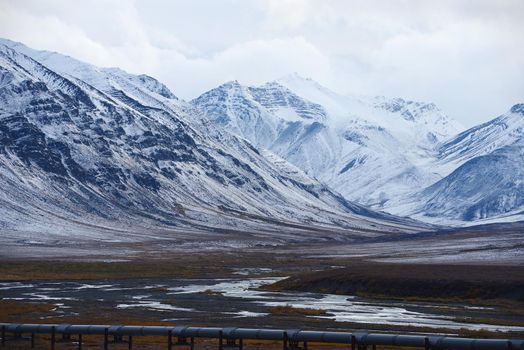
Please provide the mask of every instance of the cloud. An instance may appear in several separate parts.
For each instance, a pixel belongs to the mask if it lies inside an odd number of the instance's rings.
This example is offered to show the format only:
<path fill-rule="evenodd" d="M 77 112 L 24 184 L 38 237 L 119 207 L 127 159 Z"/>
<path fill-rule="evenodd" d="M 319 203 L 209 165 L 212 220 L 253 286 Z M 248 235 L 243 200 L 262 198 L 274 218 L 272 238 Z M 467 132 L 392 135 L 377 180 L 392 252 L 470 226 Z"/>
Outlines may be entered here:
<path fill-rule="evenodd" d="M 513 104 L 524 100 L 524 47 L 519 44 L 524 33 L 521 17 L 524 12 L 524 2 L 517 0 L 440 1 L 428 2 L 409 0 L 384 1 L 302 0 L 238 0 L 150 1 L 98 0 L 83 2 L 60 0 L 0 0 L 0 36 L 20 41 L 35 48 L 58 51 L 101 66 L 117 66 L 134 73 L 147 73 L 163 81 L 179 96 L 189 99 L 223 82 L 236 79 L 246 84 L 260 84 L 295 70 L 343 93 L 378 94 L 432 101 L 468 126 L 491 118 L 503 112 Z"/>
<path fill-rule="evenodd" d="M 165 68 L 164 74 L 170 79 L 181 81 L 178 85 L 193 81 L 197 82 L 189 90 L 189 96 L 196 96 L 206 89 L 210 89 L 228 80 L 238 80 L 245 84 L 258 85 L 292 72 L 298 72 L 304 75 L 315 72 L 317 76 L 328 76 L 330 72 L 329 65 L 329 59 L 303 38 L 298 37 L 264 40 L 255 40 L 232 46 L 209 57 L 201 58 L 188 58 L 182 55 L 176 55 L 169 51 L 162 52 L 161 67 Z"/>

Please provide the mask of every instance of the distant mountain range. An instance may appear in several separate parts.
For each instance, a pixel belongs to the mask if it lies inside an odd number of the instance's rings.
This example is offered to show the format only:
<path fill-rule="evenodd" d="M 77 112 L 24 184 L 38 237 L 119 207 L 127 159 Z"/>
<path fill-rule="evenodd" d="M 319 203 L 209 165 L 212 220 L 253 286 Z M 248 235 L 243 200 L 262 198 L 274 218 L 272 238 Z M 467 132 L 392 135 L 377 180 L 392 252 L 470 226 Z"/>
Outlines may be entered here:
<path fill-rule="evenodd" d="M 283 241 L 346 240 L 435 229 L 421 220 L 442 224 L 523 219 L 523 105 L 516 105 L 506 114 L 490 122 L 460 133 L 463 128 L 432 104 L 380 97 L 344 96 L 333 92 L 313 81 L 294 75 L 256 87 L 243 86 L 237 82 L 226 83 L 189 102 L 177 98 L 165 85 L 147 75 L 133 75 L 116 68 L 100 68 L 57 53 L 33 50 L 22 44 L 2 39 L 0 45 L 0 228 L 4 240 L 27 242 L 91 239 L 122 241 L 172 237 L 188 239 L 197 234 L 211 234 L 225 241 L 248 235 L 255 244 L 269 238 Z"/>
<path fill-rule="evenodd" d="M 212 233 L 225 239 L 236 239 L 237 234 L 250 235 L 255 242 L 268 236 L 285 241 L 302 240 L 348 239 L 427 230 L 429 226 L 413 220 L 375 211 L 351 202 L 271 152 L 256 148 L 245 139 L 209 123 L 192 105 L 179 99 L 165 86 L 149 76 L 128 74 L 121 70 L 99 68 L 60 54 L 33 50 L 19 43 L 2 40 L 0 46 L 0 226 L 3 239 L 32 242 L 53 239 L 59 241 L 80 239 L 127 240 L 173 237 L 189 238 L 196 233 Z"/>
<path fill-rule="evenodd" d="M 524 219 L 524 208 L 522 186 L 524 181 L 523 136 L 524 117 L 522 104 L 513 106 L 509 112 L 487 123 L 459 133 L 463 128 L 459 123 L 447 116 L 433 103 L 414 102 L 398 98 L 351 96 L 340 95 L 311 80 L 294 74 L 258 87 L 241 86 L 238 82 L 228 82 L 203 94 L 190 102 L 215 124 L 226 128 L 245 138 L 258 147 L 268 149 L 302 169 L 309 175 L 327 184 L 349 199 L 374 209 L 442 224 L 461 224 L 470 222 L 511 221 Z"/>

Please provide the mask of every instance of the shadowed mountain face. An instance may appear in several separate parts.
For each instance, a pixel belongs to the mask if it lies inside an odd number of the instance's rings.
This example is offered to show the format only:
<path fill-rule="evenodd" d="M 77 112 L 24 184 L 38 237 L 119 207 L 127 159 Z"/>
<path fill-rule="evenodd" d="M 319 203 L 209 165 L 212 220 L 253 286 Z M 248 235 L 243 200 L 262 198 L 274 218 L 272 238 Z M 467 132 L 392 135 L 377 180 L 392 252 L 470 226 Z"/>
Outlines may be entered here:
<path fill-rule="evenodd" d="M 425 190 L 422 194 L 427 200 L 423 210 L 426 215 L 446 215 L 459 218 L 467 221 L 487 218 L 501 214 L 516 212 L 515 214 L 523 214 L 524 208 L 524 147 L 522 143 L 500 148 L 486 155 L 481 155 L 466 162 L 445 178 Z"/>
<path fill-rule="evenodd" d="M 386 233 L 418 231 L 427 227 L 415 222 L 372 211 L 350 202 L 288 163 L 271 153 L 258 150 L 245 140 L 205 122 L 193 107 L 179 100 L 163 85 L 151 77 L 131 75 L 117 69 L 101 69 L 55 53 L 35 51 L 19 44 L 4 40 L 0 44 L 0 225 L 6 239 L 34 241 L 53 238 L 59 240 L 85 238 L 129 240 L 170 236 L 175 233 L 181 238 L 204 232 L 247 232 L 261 239 L 266 236 L 283 240 L 348 239 L 357 236 L 372 236 Z M 313 118 L 310 106 L 302 106 L 305 116 Z"/>
<path fill-rule="evenodd" d="M 470 129 L 449 140 L 440 147 L 437 164 L 441 166 L 456 167 L 450 174 L 421 193 L 424 204 L 419 210 L 427 215 L 438 216 L 448 216 L 452 218 L 468 221 L 496 217 L 514 219 L 524 219 L 524 104 L 516 104 L 507 113 L 486 123 Z"/>

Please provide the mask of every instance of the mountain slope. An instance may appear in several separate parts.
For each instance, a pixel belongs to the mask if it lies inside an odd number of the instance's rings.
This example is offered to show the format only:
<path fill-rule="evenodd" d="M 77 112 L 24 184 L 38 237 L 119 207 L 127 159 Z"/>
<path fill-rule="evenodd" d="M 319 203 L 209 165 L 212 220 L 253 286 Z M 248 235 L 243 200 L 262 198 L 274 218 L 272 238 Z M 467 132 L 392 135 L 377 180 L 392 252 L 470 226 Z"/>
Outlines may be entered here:
<path fill-rule="evenodd" d="M 259 151 L 245 141 L 225 131 L 196 121 L 192 107 L 179 100 L 164 86 L 150 77 L 131 75 L 116 69 L 101 69 L 55 53 L 34 51 L 20 44 L 4 40 L 0 46 L 0 223 L 5 239 L 17 240 L 54 237 L 59 240 L 85 238 L 130 240 L 157 237 L 170 237 L 175 231 L 179 237 L 191 237 L 193 232 L 222 232 L 245 231 L 254 233 L 256 237 L 272 236 L 282 240 L 347 239 L 360 235 L 377 235 L 391 232 L 416 231 L 426 227 L 418 223 L 375 212 L 351 203 L 283 160 Z"/>
<path fill-rule="evenodd" d="M 213 122 L 226 127 L 260 147 L 269 149 L 305 171 L 309 175 L 329 184 L 347 198 L 376 208 L 389 210 L 390 199 L 411 194 L 439 180 L 442 176 L 425 167 L 433 157 L 439 143 L 457 132 L 460 126 L 441 112 L 435 105 L 381 97 L 351 97 L 339 95 L 310 80 L 293 75 L 258 87 L 246 87 L 234 82 L 227 83 L 200 96 L 191 103 Z"/>
<path fill-rule="evenodd" d="M 423 195 L 426 200 L 423 209 L 424 215 L 431 216 L 447 217 L 469 221 L 511 214 L 524 214 L 524 141 L 519 144 L 502 147 L 488 154 L 475 157 L 466 162 L 446 177 L 423 191 Z"/>
<path fill-rule="evenodd" d="M 448 140 L 441 145 L 438 150 L 438 164 L 450 164 L 454 167 L 462 164 L 466 161 L 475 157 L 488 154 L 496 149 L 511 145 L 520 140 L 524 137 L 524 104 L 516 104 L 506 113 L 487 122 L 469 129 Z"/>
<path fill-rule="evenodd" d="M 412 209 L 419 217 L 426 216 L 434 217 L 436 222 L 444 219 L 470 221 L 492 219 L 506 220 L 513 216 L 513 220 L 524 219 L 524 104 L 516 104 L 505 114 L 481 125 L 472 128 L 444 143 L 440 148 L 435 167 L 454 169 L 450 174 L 411 199 L 413 205 L 417 209 Z"/>
<path fill-rule="evenodd" d="M 448 224 L 474 223 L 478 220 L 516 220 L 523 218 L 522 195 L 522 140 L 524 136 L 524 104 L 516 105 L 507 113 L 493 120 L 460 133 L 461 126 L 443 114 L 434 104 L 409 101 L 398 98 L 345 96 L 335 93 L 313 81 L 294 75 L 256 87 L 243 86 L 236 82 L 229 82 L 205 93 L 191 102 L 212 124 L 224 126 L 260 147 L 269 149 L 303 170 L 308 174 L 330 185 L 351 200 L 398 215 L 415 217 L 420 220 Z"/>

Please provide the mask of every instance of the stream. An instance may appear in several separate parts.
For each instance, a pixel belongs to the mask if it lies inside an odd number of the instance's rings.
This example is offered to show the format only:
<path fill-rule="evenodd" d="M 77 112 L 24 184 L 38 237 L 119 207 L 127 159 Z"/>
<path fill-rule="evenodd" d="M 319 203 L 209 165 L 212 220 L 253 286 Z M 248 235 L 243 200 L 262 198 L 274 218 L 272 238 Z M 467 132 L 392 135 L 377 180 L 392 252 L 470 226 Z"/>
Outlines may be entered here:
<path fill-rule="evenodd" d="M 411 326 L 435 328 L 501 331 L 524 331 L 524 327 L 516 326 L 505 326 L 460 322 L 454 321 L 454 315 L 463 315 L 489 312 L 494 309 L 463 305 L 435 304 L 408 302 L 371 301 L 351 296 L 297 292 L 275 292 L 262 290 L 258 287 L 278 281 L 281 277 L 263 278 L 193 279 L 135 279 L 111 281 L 69 281 L 59 282 L 37 281 L 28 283 L 22 282 L 0 282 L 0 294 L 3 299 L 53 304 L 56 306 L 49 315 L 41 318 L 78 316 L 87 305 L 99 305 L 120 310 L 131 310 L 154 314 L 149 316 L 164 321 L 191 324 L 196 320 L 207 320 L 212 316 L 230 319 L 263 319 L 271 317 L 271 307 L 286 306 L 323 310 L 319 315 L 303 316 L 310 318 L 335 322 L 343 326 L 343 322 L 399 326 Z M 229 326 L 228 321 L 223 321 L 225 326 Z"/>

